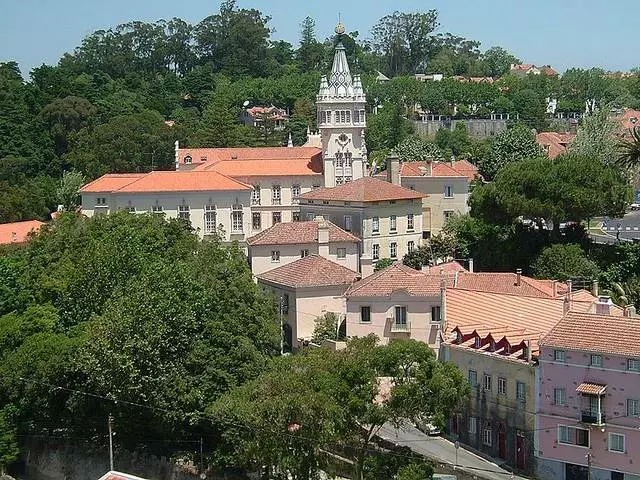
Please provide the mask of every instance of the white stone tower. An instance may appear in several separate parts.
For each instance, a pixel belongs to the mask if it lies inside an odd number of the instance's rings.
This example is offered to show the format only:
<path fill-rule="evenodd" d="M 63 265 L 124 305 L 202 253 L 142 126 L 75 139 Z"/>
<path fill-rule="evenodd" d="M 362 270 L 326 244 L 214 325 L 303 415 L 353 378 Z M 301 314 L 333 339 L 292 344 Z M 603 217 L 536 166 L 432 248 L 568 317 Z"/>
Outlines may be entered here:
<path fill-rule="evenodd" d="M 340 42 L 336 45 L 332 69 L 329 78 L 322 76 L 317 101 L 317 121 L 320 133 L 323 153 L 324 181 L 326 187 L 331 187 L 362 178 L 365 174 L 367 161 L 364 134 L 366 126 L 365 109 L 366 99 L 359 75 L 351 76 L 344 46 Z M 342 35 L 346 29 L 340 22 L 335 29 L 336 34 Z"/>

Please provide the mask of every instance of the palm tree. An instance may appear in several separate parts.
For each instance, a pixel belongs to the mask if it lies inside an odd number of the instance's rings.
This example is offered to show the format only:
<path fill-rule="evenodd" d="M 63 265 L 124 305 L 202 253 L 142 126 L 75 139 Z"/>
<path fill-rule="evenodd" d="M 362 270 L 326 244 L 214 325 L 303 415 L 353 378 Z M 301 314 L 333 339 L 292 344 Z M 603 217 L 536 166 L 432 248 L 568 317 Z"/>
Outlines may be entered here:
<path fill-rule="evenodd" d="M 640 166 L 640 127 L 636 126 L 630 130 L 631 139 L 624 141 L 620 144 L 620 153 L 617 163 L 622 167 L 632 169 Z"/>

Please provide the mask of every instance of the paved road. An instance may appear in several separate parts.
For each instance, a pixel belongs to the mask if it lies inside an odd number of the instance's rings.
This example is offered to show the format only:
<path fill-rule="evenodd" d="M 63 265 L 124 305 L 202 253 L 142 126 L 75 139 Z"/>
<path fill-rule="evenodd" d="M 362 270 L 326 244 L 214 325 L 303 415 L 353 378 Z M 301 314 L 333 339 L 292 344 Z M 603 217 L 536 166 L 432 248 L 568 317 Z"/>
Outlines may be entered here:
<path fill-rule="evenodd" d="M 387 424 L 377 433 L 381 438 L 410 448 L 415 452 L 442 463 L 456 465 L 456 450 L 453 443 L 443 438 L 435 436 L 428 436 L 412 426 L 404 426 L 396 430 L 392 424 Z M 480 479 L 493 480 L 528 480 L 523 477 L 511 476 L 511 473 L 461 447 L 458 451 L 458 468 L 474 475 Z"/>
<path fill-rule="evenodd" d="M 640 239 L 640 211 L 632 211 L 625 214 L 623 218 L 609 218 L 605 217 L 603 220 L 602 230 L 615 238 L 619 234 L 620 240 Z"/>

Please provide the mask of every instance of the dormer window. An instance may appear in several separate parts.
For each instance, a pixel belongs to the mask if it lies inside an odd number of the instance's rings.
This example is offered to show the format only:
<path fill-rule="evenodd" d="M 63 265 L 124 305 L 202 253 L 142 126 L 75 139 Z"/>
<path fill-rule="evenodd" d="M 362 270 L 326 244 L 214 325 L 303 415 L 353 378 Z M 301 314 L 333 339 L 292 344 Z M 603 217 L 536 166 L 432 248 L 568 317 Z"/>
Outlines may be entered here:
<path fill-rule="evenodd" d="M 192 158 L 188 153 L 184 158 L 184 163 L 187 164 L 191 164 L 192 162 Z"/>
<path fill-rule="evenodd" d="M 476 337 L 475 339 L 474 346 L 476 348 L 480 348 L 481 346 L 481 339 L 480 337 Z"/>

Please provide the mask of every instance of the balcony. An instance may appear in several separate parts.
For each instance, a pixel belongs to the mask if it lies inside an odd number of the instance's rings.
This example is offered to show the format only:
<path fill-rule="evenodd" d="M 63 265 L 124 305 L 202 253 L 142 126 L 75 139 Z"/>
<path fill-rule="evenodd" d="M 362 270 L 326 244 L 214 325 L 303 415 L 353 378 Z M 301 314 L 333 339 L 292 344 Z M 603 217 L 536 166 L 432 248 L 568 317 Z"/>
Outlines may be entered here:
<path fill-rule="evenodd" d="M 272 205 L 281 205 L 281 199 L 279 198 L 272 198 Z"/>
<path fill-rule="evenodd" d="M 602 425 L 606 423 L 604 412 L 600 416 L 600 422 L 598 416 L 598 412 L 590 410 L 582 410 L 581 415 L 581 423 L 597 425 Z"/>

